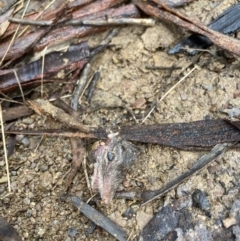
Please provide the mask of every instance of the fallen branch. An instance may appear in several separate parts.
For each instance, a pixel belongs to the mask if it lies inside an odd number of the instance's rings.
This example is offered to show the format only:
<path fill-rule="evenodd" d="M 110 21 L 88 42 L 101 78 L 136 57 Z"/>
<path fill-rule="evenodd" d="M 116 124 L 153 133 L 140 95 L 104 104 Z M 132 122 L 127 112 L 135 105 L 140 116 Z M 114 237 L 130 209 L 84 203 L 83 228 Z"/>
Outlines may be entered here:
<path fill-rule="evenodd" d="M 166 20 L 172 22 L 181 27 L 183 27 L 193 32 L 203 35 L 207 37 L 215 44 L 224 49 L 236 54 L 236 55 L 240 56 L 240 41 L 222 34 L 211 29 L 207 27 L 203 24 L 198 21 L 197 21 L 185 16 L 179 12 L 168 7 L 160 1 L 156 0 L 153 0 L 156 4 L 162 8 L 163 9 L 160 9 L 149 4 L 149 3 L 137 0 L 133 0 L 134 4 L 139 7 L 142 11 L 149 15 L 153 16 L 159 19 L 160 20 Z"/>

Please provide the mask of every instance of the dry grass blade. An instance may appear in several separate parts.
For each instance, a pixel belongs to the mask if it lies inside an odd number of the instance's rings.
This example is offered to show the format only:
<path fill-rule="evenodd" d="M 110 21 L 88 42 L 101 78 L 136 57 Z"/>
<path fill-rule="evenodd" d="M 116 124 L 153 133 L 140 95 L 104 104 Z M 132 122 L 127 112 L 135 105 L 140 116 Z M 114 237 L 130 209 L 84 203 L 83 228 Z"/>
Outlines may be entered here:
<path fill-rule="evenodd" d="M 186 79 L 186 77 L 187 77 L 198 67 L 196 66 L 195 66 L 182 78 L 173 86 L 158 100 L 156 104 L 157 104 L 164 100 L 171 91 L 175 89 L 178 85 Z M 154 106 L 149 112 L 143 120 L 141 124 L 143 124 L 149 117 L 156 107 L 156 105 L 154 105 Z"/>
<path fill-rule="evenodd" d="M 90 191 L 91 197 L 93 194 L 92 193 L 92 189 L 90 184 L 89 177 L 87 169 L 87 164 L 86 155 L 84 155 L 83 162 L 82 163 L 84 171 L 86 181 L 87 185 L 87 186 Z"/>
<path fill-rule="evenodd" d="M 44 70 L 45 62 L 45 58 L 47 47 L 48 46 L 46 46 L 43 51 L 42 64 L 42 70 L 41 85 L 41 96 L 43 99 L 43 80 Z"/>
<path fill-rule="evenodd" d="M 20 91 L 22 96 L 23 101 L 25 104 L 25 99 L 21 84 L 17 74 L 15 70 L 13 70 L 14 73 L 19 86 Z"/>
<path fill-rule="evenodd" d="M 1 126 L 2 138 L 3 142 L 4 156 L 6 167 L 7 176 L 8 186 L 8 191 L 11 192 L 11 186 L 10 179 L 9 168 L 7 154 L 6 143 L 4 129 L 3 120 L 2 111 L 2 107 L 0 103 L 0 116 Z"/>

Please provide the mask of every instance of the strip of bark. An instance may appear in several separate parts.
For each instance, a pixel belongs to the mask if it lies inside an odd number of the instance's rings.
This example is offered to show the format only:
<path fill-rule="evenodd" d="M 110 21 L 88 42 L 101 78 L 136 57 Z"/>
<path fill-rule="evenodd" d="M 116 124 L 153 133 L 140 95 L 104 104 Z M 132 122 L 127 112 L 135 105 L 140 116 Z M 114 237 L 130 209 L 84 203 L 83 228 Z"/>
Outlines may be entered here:
<path fill-rule="evenodd" d="M 34 131 L 22 130 L 6 131 L 6 133 L 13 134 L 44 135 L 53 136 L 79 137 L 86 138 L 107 139 L 109 129 L 113 132 L 118 132 L 120 137 L 127 140 L 144 143 L 148 143 L 164 145 L 186 150 L 206 150 L 220 143 L 234 143 L 240 141 L 240 132 L 233 124 L 237 125 L 237 121 L 231 124 L 224 120 L 219 119 L 217 120 L 203 120 L 186 123 L 178 123 L 164 124 L 140 126 L 136 125 L 132 126 L 124 126 L 117 128 L 108 129 L 100 128 L 96 129 L 92 127 L 89 127 L 89 133 L 82 133 L 75 129 L 66 131 L 60 130 L 40 130 Z M 60 120 L 64 125 L 74 127 L 74 122 L 80 123 L 72 120 L 73 123 L 68 123 L 69 116 Z M 60 114 L 55 110 L 55 116 Z"/>
<path fill-rule="evenodd" d="M 236 142 L 240 141 L 240 131 L 233 125 L 240 122 L 238 121 L 230 123 L 226 121 L 221 119 L 216 120 L 203 120 L 195 121 L 188 123 L 174 123 L 164 124 L 148 125 L 144 125 L 122 126 L 118 128 L 112 129 L 113 132 L 119 132 L 119 135 L 124 139 L 135 141 L 143 143 L 153 143 L 162 145 L 175 147 L 180 149 L 191 150 L 198 150 L 209 149 L 217 144 L 221 143 L 230 142 Z M 96 138 L 101 139 L 103 138 L 104 129 L 99 129 L 92 132 Z"/>
<path fill-rule="evenodd" d="M 27 116 L 32 114 L 33 112 L 34 111 L 27 106 L 25 105 L 21 105 L 17 107 L 13 107 L 3 110 L 3 119 L 4 123 L 6 121 L 14 120 L 18 118 Z"/>
<path fill-rule="evenodd" d="M 61 70 L 66 69 L 73 70 L 76 68 L 81 69 L 84 65 L 89 59 L 91 54 L 90 48 L 88 46 L 87 42 L 83 42 L 76 45 L 71 45 L 67 51 L 62 53 L 63 52 L 53 52 L 45 56 L 43 79 L 44 82 L 52 82 L 52 77 Z M 21 85 L 23 89 L 28 88 L 32 86 L 38 85 L 41 83 L 42 75 L 42 62 L 43 64 L 42 58 L 18 69 L 15 69 Z M 3 93 L 9 93 L 12 91 L 20 89 L 13 70 L 4 70 L 0 72 L 0 91 Z"/>

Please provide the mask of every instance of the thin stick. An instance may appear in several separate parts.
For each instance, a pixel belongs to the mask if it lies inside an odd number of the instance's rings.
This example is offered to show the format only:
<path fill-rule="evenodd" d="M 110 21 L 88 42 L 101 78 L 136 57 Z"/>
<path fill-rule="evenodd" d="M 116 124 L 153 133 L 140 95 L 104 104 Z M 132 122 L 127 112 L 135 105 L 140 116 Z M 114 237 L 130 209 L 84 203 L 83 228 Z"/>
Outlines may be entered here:
<path fill-rule="evenodd" d="M 101 45 L 105 45 L 109 43 L 112 39 L 112 38 L 118 34 L 119 30 L 119 29 L 116 28 L 112 30 L 109 34 L 100 44 Z"/>
<path fill-rule="evenodd" d="M 0 116 L 1 126 L 2 138 L 3 142 L 4 156 L 6 167 L 7 176 L 8 184 L 8 191 L 11 192 L 11 186 L 10 179 L 9 168 L 7 154 L 6 144 L 5 135 L 3 121 L 2 111 L 2 107 L 0 103 Z"/>
<path fill-rule="evenodd" d="M 91 66 L 89 62 L 84 68 L 82 73 L 77 84 L 77 86 L 75 90 L 74 91 L 73 96 L 71 102 L 71 106 L 76 112 L 77 110 L 78 102 L 84 90 L 84 88 L 86 84 L 87 80 L 87 76 L 88 76 L 90 70 L 90 66 Z"/>
<path fill-rule="evenodd" d="M 25 99 L 23 91 L 21 85 L 20 81 L 16 72 L 16 70 L 13 70 L 14 73 L 19 86 L 20 91 L 22 96 L 23 101 L 25 104 Z"/>
<path fill-rule="evenodd" d="M 169 93 L 174 89 L 182 82 L 184 81 L 182 80 L 185 80 L 187 76 L 189 76 L 197 67 L 198 66 L 194 66 L 188 73 L 173 86 L 162 96 L 160 100 L 158 100 L 156 104 L 160 103 L 160 102 L 164 100 Z M 156 105 L 149 111 L 149 112 L 144 119 L 141 124 L 142 124 L 146 121 L 147 117 L 148 119 L 149 117 L 156 107 Z"/>
<path fill-rule="evenodd" d="M 13 43 L 15 39 L 17 34 L 20 27 L 20 25 L 18 25 L 16 30 L 8 46 L 8 48 L 7 48 L 5 53 L 2 58 L 0 62 L 0 66 L 1 66 L 7 54 Z M 23 18 L 25 14 L 27 9 L 30 2 L 30 0 L 28 0 L 27 4 L 25 8 L 21 17 L 22 18 Z"/>
<path fill-rule="evenodd" d="M 93 195 L 92 192 L 91 185 L 89 180 L 89 176 L 87 170 L 86 159 L 86 155 L 84 155 L 82 166 L 83 164 L 83 166 L 85 177 L 88 189 L 89 189 L 91 196 Z"/>
<path fill-rule="evenodd" d="M 64 99 L 68 98 L 72 96 L 72 94 L 67 94 L 65 95 L 60 97 L 60 99 Z M 53 97 L 49 99 L 50 102 L 54 101 L 58 98 L 57 97 Z"/>
<path fill-rule="evenodd" d="M 4 101 L 8 102 L 15 103 L 22 105 L 24 103 L 17 101 L 13 100 L 9 98 L 5 99 L 6 98 L 0 98 L 0 101 Z"/>
<path fill-rule="evenodd" d="M 43 136 L 45 135 L 41 136 L 41 138 L 37 145 L 36 144 L 36 149 L 35 147 L 34 152 L 35 154 L 40 145 L 45 136 Z"/>
<path fill-rule="evenodd" d="M 10 17 L 7 19 L 11 22 L 16 23 L 23 25 L 32 25 L 36 26 L 34 25 L 39 26 L 48 26 L 52 25 L 53 21 L 49 20 L 51 21 L 42 21 L 32 20 L 22 19 L 11 17 Z"/>
<path fill-rule="evenodd" d="M 93 93 L 95 89 L 96 84 L 100 77 L 100 73 L 97 69 L 93 75 L 93 77 L 89 80 L 88 87 L 89 87 L 88 90 L 86 100 L 89 104 L 93 95 Z"/>
<path fill-rule="evenodd" d="M 139 19 L 128 18 L 124 18 L 118 19 L 108 18 L 110 19 L 102 20 L 89 20 L 91 19 L 83 20 L 71 20 L 66 23 L 66 25 L 70 25 L 85 26 L 102 26 L 119 25 L 133 25 L 150 26 L 154 26 L 156 23 L 156 21 L 152 19 L 138 18 Z"/>
<path fill-rule="evenodd" d="M 150 26 L 154 26 L 156 23 L 156 21 L 152 19 L 138 18 L 139 19 L 125 18 L 118 19 L 108 18 L 110 19 L 102 20 L 88 20 L 90 19 L 84 20 L 79 19 L 73 20 L 71 20 L 65 23 L 65 25 L 80 26 L 100 26 L 119 25 L 133 25 Z M 11 17 L 7 18 L 10 22 L 17 23 L 23 25 L 45 26 L 49 26 L 53 24 L 53 21 L 38 21 L 34 20 L 22 19 Z"/>

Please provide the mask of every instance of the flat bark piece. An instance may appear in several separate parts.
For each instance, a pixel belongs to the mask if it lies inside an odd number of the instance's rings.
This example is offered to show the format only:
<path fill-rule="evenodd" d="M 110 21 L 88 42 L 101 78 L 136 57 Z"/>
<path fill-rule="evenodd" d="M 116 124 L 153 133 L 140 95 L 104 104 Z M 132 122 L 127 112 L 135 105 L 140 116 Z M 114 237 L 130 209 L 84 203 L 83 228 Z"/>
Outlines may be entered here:
<path fill-rule="evenodd" d="M 0 240 L 3 241 L 22 241 L 21 237 L 19 235 L 13 227 L 13 226 L 8 223 L 4 218 L 0 217 Z"/>
<path fill-rule="evenodd" d="M 32 114 L 33 112 L 34 111 L 27 106 L 25 105 L 20 105 L 20 106 L 8 108 L 4 110 L 3 111 L 3 120 L 4 122 L 7 121 L 13 120 L 18 118 L 27 116 Z"/>
<path fill-rule="evenodd" d="M 231 124 L 226 121 L 221 119 L 215 120 L 201 120 L 188 123 L 173 123 L 167 124 L 145 125 L 124 126 L 116 128 L 107 128 L 114 133 L 118 132 L 120 137 L 127 140 L 145 143 L 149 143 L 175 147 L 180 149 L 189 150 L 204 150 L 209 149 L 219 143 L 231 143 L 240 141 L 240 131 Z M 60 130 L 37 130 L 33 131 L 23 130 L 13 130 L 5 132 L 15 134 L 42 135 L 57 136 L 75 137 L 86 138 L 107 139 L 109 132 L 107 129 L 101 128 L 88 128 L 89 133 L 82 133 L 75 129 L 78 127 L 75 125 L 80 125 L 79 130 L 83 127 L 79 122 L 69 123 L 65 119 L 60 121 L 74 129 L 66 131 Z"/>
<path fill-rule="evenodd" d="M 93 222 L 98 226 L 102 227 L 104 229 L 110 234 L 118 240 L 120 241 L 124 241 L 128 240 L 126 238 L 127 235 L 125 231 L 119 226 L 112 221 L 107 217 L 102 214 L 83 201 L 77 197 L 72 197 L 72 201 L 74 206 L 82 213 Z"/>
<path fill-rule="evenodd" d="M 69 51 L 63 52 L 53 52 L 45 56 L 44 65 L 44 71 L 43 76 L 45 82 L 49 82 L 48 81 L 47 77 L 50 77 L 57 73 L 58 71 L 69 68 L 73 69 L 77 68 L 82 68 L 89 59 L 91 53 L 89 48 L 87 42 L 82 42 L 75 45 L 71 45 L 68 50 Z M 41 83 L 42 71 L 42 62 L 43 64 L 42 58 L 18 69 L 16 69 L 16 72 L 22 87 L 23 88 Z M 14 72 L 9 70 L 7 71 L 3 70 L 2 72 L 0 69 L 0 91 L 3 93 L 8 93 L 11 91 L 18 90 L 19 86 L 15 76 Z"/>
<path fill-rule="evenodd" d="M 17 38 L 9 50 L 5 58 L 5 60 L 13 59 L 14 58 L 15 59 L 21 56 L 28 51 L 28 49 L 32 46 L 45 34 L 46 30 L 47 29 L 39 29 L 39 30 L 27 36 L 23 36 L 19 38 Z M 9 45 L 9 41 L 6 41 L 0 44 L 0 59 L 3 57 Z"/>
<path fill-rule="evenodd" d="M 195 149 L 210 148 L 215 145 L 219 143 L 230 142 L 235 142 L 240 141 L 240 131 L 235 127 L 231 124 L 224 120 L 218 119 L 216 120 L 202 120 L 186 123 L 174 123 L 166 124 L 146 125 L 142 125 L 124 126 L 111 130 L 115 132 L 119 132 L 119 135 L 124 139 L 145 143 L 152 143 L 184 149 L 189 149 L 187 150 Z M 101 139 L 104 135 L 102 128 L 97 130 L 93 132 L 95 137 Z"/>
<path fill-rule="evenodd" d="M 82 18 L 85 16 L 90 15 L 88 16 L 93 15 L 100 12 L 113 7 L 117 5 L 123 4 L 127 0 L 97 0 L 99 1 L 95 1 L 74 12 L 72 13 L 73 17 L 73 19 L 78 18 Z"/>

